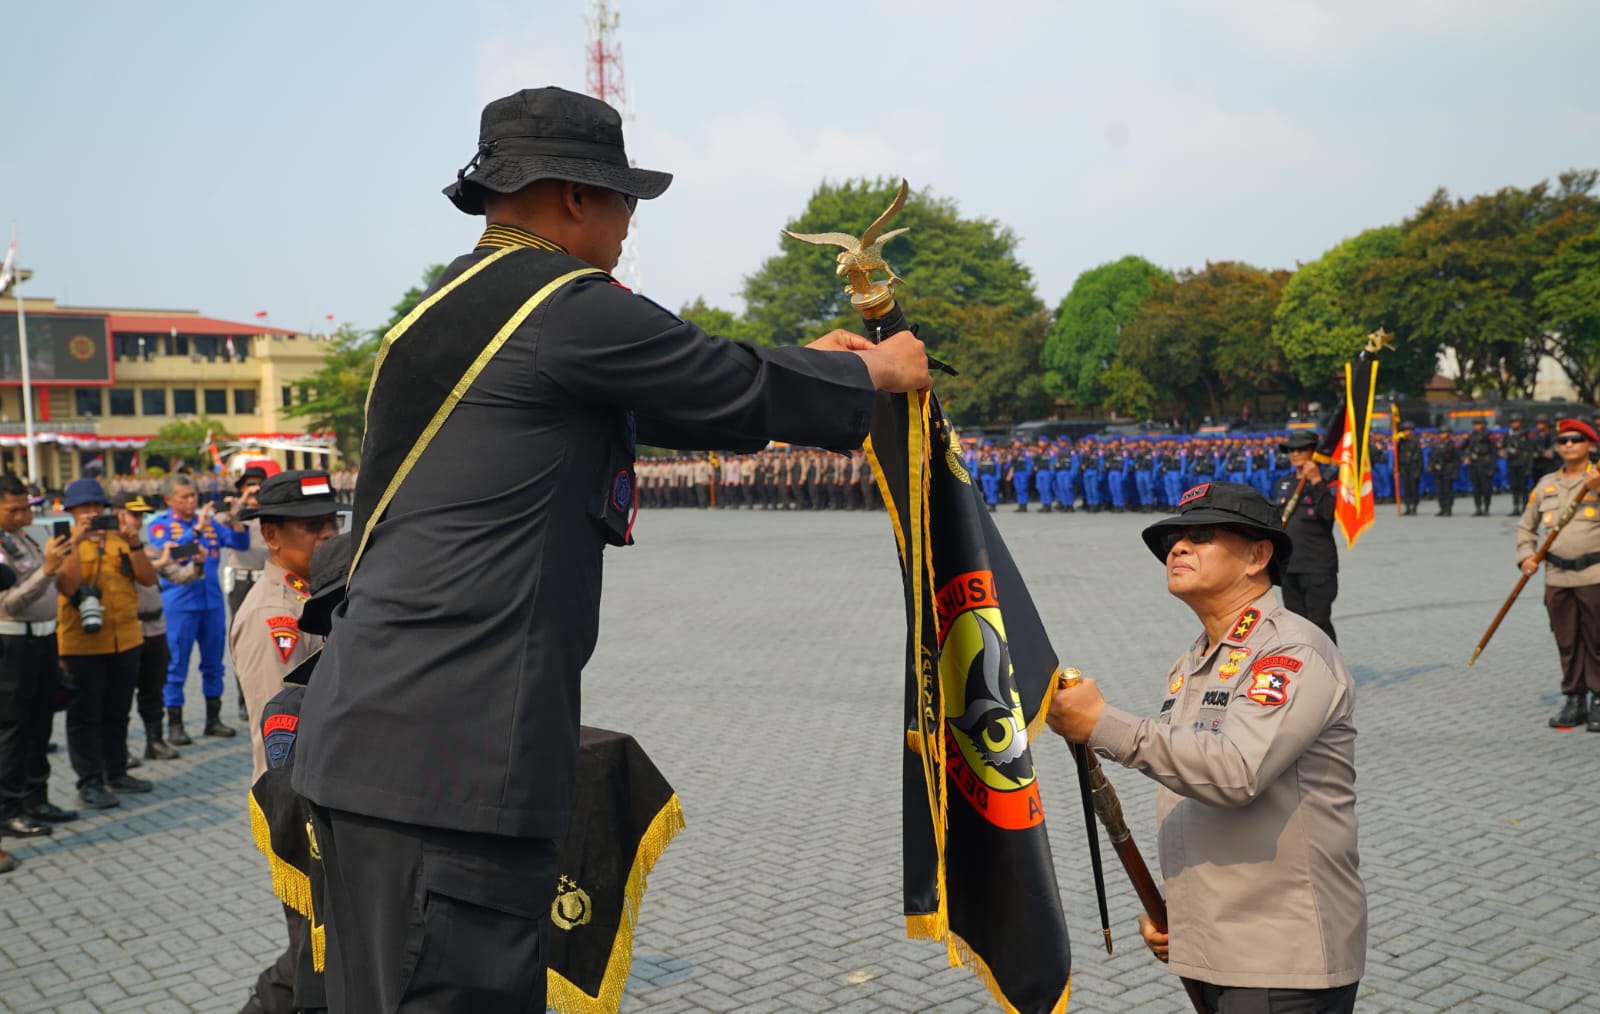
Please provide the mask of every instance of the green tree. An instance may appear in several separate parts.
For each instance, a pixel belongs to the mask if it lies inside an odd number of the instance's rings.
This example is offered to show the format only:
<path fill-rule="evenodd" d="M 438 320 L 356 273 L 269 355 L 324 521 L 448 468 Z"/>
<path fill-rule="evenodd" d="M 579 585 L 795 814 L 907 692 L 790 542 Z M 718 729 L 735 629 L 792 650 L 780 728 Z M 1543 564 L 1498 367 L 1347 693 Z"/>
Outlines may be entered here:
<path fill-rule="evenodd" d="M 1263 392 L 1283 391 L 1287 375 L 1280 350 L 1271 341 L 1273 314 L 1290 273 L 1280 270 L 1266 270 L 1235 262 L 1216 262 L 1199 271 L 1182 270 L 1170 281 L 1159 283 L 1122 332 L 1118 355 L 1107 372 L 1107 406 L 1134 415 L 1150 415 L 1150 401 L 1176 406 L 1187 416 L 1208 415 L 1219 418 Z M 1133 382 L 1129 370 L 1145 378 L 1144 386 Z"/>
<path fill-rule="evenodd" d="M 1458 390 L 1466 396 L 1488 388 L 1504 396 L 1531 395 L 1539 357 L 1545 350 L 1545 324 L 1534 304 L 1536 276 L 1544 270 L 1563 241 L 1592 229 L 1600 219 L 1600 204 L 1591 195 L 1598 175 L 1593 170 L 1565 172 L 1553 188 L 1546 180 L 1526 190 L 1512 187 L 1464 200 L 1454 200 L 1441 188 L 1402 227 L 1401 245 L 1395 255 L 1371 260 L 1361 272 L 1360 283 L 1380 299 L 1399 339 L 1448 348 L 1454 353 L 1459 371 Z"/>
<path fill-rule="evenodd" d="M 1600 398 L 1600 226 L 1591 231 L 1568 239 L 1558 250 L 1550 265 L 1535 278 L 1535 308 L 1541 316 L 1548 333 L 1547 351 L 1558 362 L 1573 384 L 1580 401 L 1594 405 Z"/>
<path fill-rule="evenodd" d="M 1273 340 L 1285 357 L 1286 364 L 1309 395 L 1326 400 L 1343 392 L 1342 367 L 1360 351 L 1368 335 L 1383 325 L 1394 325 L 1395 308 L 1387 302 L 1390 286 L 1373 283 L 1377 277 L 1367 270 L 1372 263 L 1399 253 L 1402 231 L 1397 225 L 1372 228 L 1339 243 L 1314 261 L 1301 266 L 1288 281 L 1274 315 Z M 1393 345 L 1381 357 L 1379 381 L 1381 387 L 1420 395 L 1436 371 L 1439 346 L 1420 334 Z"/>
<path fill-rule="evenodd" d="M 1109 389 L 1106 373 L 1117 352 L 1120 332 L 1131 320 L 1141 304 L 1153 294 L 1158 283 L 1170 281 L 1171 274 L 1140 257 L 1131 255 L 1083 272 L 1061 303 L 1043 347 L 1041 362 L 1048 371 L 1046 385 L 1051 394 L 1080 406 L 1094 406 L 1106 399 Z M 1128 403 L 1126 383 L 1121 401 Z"/>
<path fill-rule="evenodd" d="M 952 320 L 962 338 L 947 345 L 949 355 L 960 362 L 960 376 L 939 376 L 937 387 L 942 406 L 958 426 L 1003 422 L 1017 422 L 1046 415 L 1052 402 L 1037 365 L 1050 321 L 1042 308 L 1022 316 L 1006 306 L 976 305 L 955 308 Z"/>
<path fill-rule="evenodd" d="M 707 333 L 737 341 L 747 341 L 764 345 L 771 344 L 770 338 L 764 331 L 730 311 L 708 305 L 702 297 L 697 297 L 695 301 L 682 307 L 678 315 L 684 320 L 697 326 Z"/>
<path fill-rule="evenodd" d="M 296 383 L 299 401 L 285 411 L 290 417 L 305 418 L 308 431 L 333 432 L 340 456 L 347 463 L 358 462 L 365 428 L 365 405 L 377 354 L 384 336 L 421 302 L 428 288 L 444 270 L 444 265 L 434 265 L 425 270 L 421 286 L 412 286 L 393 307 L 390 321 L 380 329 L 369 331 L 342 326 L 333 334 L 331 348 L 319 369 Z"/>
<path fill-rule="evenodd" d="M 957 369 L 964 368 L 951 345 L 960 339 L 958 308 L 978 305 L 1008 307 L 1022 318 L 1040 309 L 1030 270 L 1016 258 L 1016 234 L 992 220 L 962 218 L 954 201 L 916 190 L 892 225 L 912 230 L 885 245 L 885 258 L 906 281 L 895 293 L 909 320 L 918 322 L 931 349 L 947 351 Z M 783 237 L 781 253 L 769 259 L 745 282 L 746 319 L 775 344 L 805 342 L 839 326 L 859 331 L 861 322 L 850 306 L 829 250 Z M 839 184 L 823 183 L 813 195 L 801 215 L 786 226 L 798 233 L 843 232 L 859 235 L 891 202 L 899 181 L 859 180 Z"/>
<path fill-rule="evenodd" d="M 233 437 L 222 424 L 202 414 L 196 417 L 176 420 L 161 427 L 144 448 L 144 457 L 159 456 L 168 459 L 170 471 L 181 460 L 204 471 L 211 469 L 208 443 L 224 444 L 232 441 Z"/>

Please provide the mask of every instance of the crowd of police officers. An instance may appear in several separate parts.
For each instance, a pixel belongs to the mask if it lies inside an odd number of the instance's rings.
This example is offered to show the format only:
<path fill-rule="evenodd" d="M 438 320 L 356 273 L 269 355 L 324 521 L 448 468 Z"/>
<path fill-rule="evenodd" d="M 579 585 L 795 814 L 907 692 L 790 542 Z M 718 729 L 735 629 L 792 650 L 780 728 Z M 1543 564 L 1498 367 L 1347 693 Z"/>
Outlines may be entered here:
<path fill-rule="evenodd" d="M 1284 431 L 1197 435 L 1041 437 L 1032 443 L 963 439 L 964 462 L 992 511 L 1004 505 L 1018 512 L 1171 512 L 1186 489 L 1210 480 L 1245 483 L 1271 499 L 1279 481 L 1293 473 Z M 1381 502 L 1401 501 L 1404 514 L 1415 515 L 1422 499 L 1435 499 L 1438 516 L 1452 516 L 1457 495 L 1472 495 L 1474 517 L 1490 514 L 1496 493 L 1511 493 L 1506 515 L 1518 516 L 1534 481 L 1558 467 L 1552 418 L 1538 416 L 1531 426 L 1514 414 L 1505 426 L 1491 430 L 1485 417 L 1474 418 L 1466 434 L 1438 428 L 1421 431 L 1402 421 L 1394 433 L 1372 432 L 1369 450 L 1375 498 Z M 641 507 L 773 510 L 856 510 L 882 507 L 869 464 L 860 450 L 847 455 L 810 448 L 778 446 L 752 455 L 702 455 L 641 458 L 636 467 Z"/>

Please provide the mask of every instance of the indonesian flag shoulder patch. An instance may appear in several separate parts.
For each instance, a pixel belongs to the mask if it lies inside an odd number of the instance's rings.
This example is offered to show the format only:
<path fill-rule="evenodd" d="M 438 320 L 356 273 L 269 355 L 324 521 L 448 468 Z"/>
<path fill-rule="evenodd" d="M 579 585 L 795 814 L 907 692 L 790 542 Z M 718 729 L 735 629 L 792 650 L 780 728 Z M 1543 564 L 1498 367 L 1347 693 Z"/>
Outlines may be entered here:
<path fill-rule="evenodd" d="M 298 626 L 298 621 L 295 616 L 269 616 L 266 621 L 273 642 L 282 663 L 287 665 L 301 636 Z"/>

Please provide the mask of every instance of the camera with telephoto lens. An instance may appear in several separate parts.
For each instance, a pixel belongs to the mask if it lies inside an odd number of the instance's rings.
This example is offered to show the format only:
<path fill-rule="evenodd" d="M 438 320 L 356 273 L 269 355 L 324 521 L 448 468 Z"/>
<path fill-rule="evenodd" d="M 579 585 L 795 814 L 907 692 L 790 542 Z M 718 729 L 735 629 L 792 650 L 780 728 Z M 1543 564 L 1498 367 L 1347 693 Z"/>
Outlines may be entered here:
<path fill-rule="evenodd" d="M 72 600 L 79 612 L 84 631 L 88 634 L 97 634 L 102 628 L 104 620 L 104 609 L 101 599 L 101 589 L 96 585 L 85 582 L 79 588 Z"/>
<path fill-rule="evenodd" d="M 89 522 L 89 531 L 115 531 L 119 529 L 119 519 L 115 514 L 103 513 L 93 517 Z"/>

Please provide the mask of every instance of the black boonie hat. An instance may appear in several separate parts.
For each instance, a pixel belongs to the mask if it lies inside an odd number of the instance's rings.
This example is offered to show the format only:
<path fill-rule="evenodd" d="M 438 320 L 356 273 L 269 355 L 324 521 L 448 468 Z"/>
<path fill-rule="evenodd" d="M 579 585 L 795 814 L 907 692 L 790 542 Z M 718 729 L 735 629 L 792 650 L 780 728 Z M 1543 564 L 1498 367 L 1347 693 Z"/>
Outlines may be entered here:
<path fill-rule="evenodd" d="M 1315 431 L 1309 430 L 1294 432 L 1284 441 L 1279 444 L 1279 450 L 1285 451 L 1298 450 L 1307 450 L 1316 448 L 1319 442 L 1319 438 Z"/>
<path fill-rule="evenodd" d="M 474 215 L 485 214 L 483 190 L 510 194 L 536 181 L 550 179 L 595 185 L 641 199 L 656 198 L 669 187 L 672 174 L 633 168 L 625 152 L 621 116 L 612 106 L 598 99 L 556 87 L 523 90 L 488 103 L 482 111 L 478 151 L 443 193 L 463 212 Z"/>
<path fill-rule="evenodd" d="M 331 632 L 333 612 L 344 599 L 347 581 L 354 549 L 351 533 L 345 532 L 326 540 L 315 549 L 311 561 L 311 598 L 304 604 L 299 627 L 306 632 L 325 636 Z"/>
<path fill-rule="evenodd" d="M 350 509 L 350 505 L 336 502 L 328 473 L 320 470 L 295 470 L 281 472 L 265 480 L 257 493 L 257 507 L 243 509 L 239 515 L 240 519 L 263 518 L 317 517 Z"/>
<path fill-rule="evenodd" d="M 235 481 L 235 489 L 240 490 L 249 481 L 264 482 L 268 477 L 265 469 L 259 466 L 248 466 Z"/>
<path fill-rule="evenodd" d="M 1142 532 L 1142 539 L 1157 559 L 1165 563 L 1167 554 L 1162 544 L 1167 535 L 1191 527 L 1224 525 L 1249 531 L 1272 542 L 1274 551 L 1267 570 L 1273 584 L 1280 584 L 1284 568 L 1293 550 L 1292 539 L 1284 530 L 1277 508 L 1250 485 L 1224 482 L 1207 482 L 1191 488 L 1180 497 L 1178 514 L 1150 526 Z"/>

